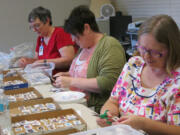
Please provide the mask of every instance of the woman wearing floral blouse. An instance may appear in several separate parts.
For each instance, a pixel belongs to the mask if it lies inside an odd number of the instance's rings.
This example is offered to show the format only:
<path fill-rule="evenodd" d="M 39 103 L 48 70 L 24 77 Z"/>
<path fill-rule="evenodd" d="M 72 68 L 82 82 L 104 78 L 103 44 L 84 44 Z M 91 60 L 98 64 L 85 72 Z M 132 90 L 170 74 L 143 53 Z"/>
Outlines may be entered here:
<path fill-rule="evenodd" d="M 149 134 L 156 135 L 180 135 L 180 68 L 180 33 L 178 27 L 172 18 L 166 15 L 158 15 L 152 17 L 148 19 L 142 24 L 138 33 L 138 38 L 137 49 L 141 56 L 132 57 L 124 67 L 114 88 L 112 91 L 111 96 L 101 109 L 101 113 L 104 113 L 105 110 L 109 110 L 108 113 L 109 117 L 120 116 L 119 120 L 112 124 L 127 124 L 139 130 L 143 130 Z M 105 119 L 97 119 L 97 123 L 102 126 L 107 126 Z"/>

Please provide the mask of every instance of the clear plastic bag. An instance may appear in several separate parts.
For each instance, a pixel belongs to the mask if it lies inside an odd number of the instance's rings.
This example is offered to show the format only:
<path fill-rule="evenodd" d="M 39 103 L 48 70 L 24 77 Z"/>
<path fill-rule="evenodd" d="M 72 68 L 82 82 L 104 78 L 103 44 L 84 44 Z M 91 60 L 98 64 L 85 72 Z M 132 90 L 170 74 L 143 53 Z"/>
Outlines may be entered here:
<path fill-rule="evenodd" d="M 138 131 L 127 125 L 121 124 L 118 125 L 115 125 L 107 127 L 95 129 L 94 130 L 90 130 L 83 132 L 75 133 L 70 135 L 144 135 L 144 134 Z"/>
<path fill-rule="evenodd" d="M 9 65 L 9 67 L 18 67 L 18 60 L 22 57 L 26 57 L 33 58 L 34 56 L 34 51 L 33 47 L 34 49 L 33 45 L 34 46 L 32 42 L 26 42 L 24 43 L 23 43 L 14 47 L 10 49 L 10 54 L 9 54 L 11 58 Z"/>

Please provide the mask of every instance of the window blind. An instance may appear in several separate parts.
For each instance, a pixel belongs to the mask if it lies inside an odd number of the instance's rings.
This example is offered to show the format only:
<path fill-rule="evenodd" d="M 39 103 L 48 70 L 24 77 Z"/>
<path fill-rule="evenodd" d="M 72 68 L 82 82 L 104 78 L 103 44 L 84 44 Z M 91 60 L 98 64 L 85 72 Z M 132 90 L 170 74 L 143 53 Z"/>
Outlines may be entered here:
<path fill-rule="evenodd" d="M 132 15 L 133 20 L 135 20 L 138 18 L 146 18 L 154 15 L 161 14 L 167 14 L 174 18 L 179 27 L 180 27 L 180 0 L 110 0 L 112 1 L 114 5 L 116 10 L 118 11 L 122 11 L 122 13 L 128 15 Z"/>

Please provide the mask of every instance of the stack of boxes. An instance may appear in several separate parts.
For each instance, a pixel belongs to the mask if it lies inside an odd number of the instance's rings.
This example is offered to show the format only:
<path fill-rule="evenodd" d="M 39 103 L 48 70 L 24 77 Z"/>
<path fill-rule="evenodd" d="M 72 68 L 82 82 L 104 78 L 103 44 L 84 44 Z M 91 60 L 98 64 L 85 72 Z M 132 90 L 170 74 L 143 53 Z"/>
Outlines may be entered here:
<path fill-rule="evenodd" d="M 6 70 L 8 71 L 2 71 L 3 77 L 1 84 L 2 84 L 2 88 L 4 89 L 4 94 L 8 96 L 10 117 L 11 117 L 12 130 L 15 135 L 21 135 L 26 134 L 31 135 L 46 134 L 50 135 L 59 134 L 67 134 L 85 130 L 87 129 L 87 126 L 83 119 L 72 109 L 70 109 L 62 110 L 60 106 L 51 98 L 43 98 L 41 94 L 34 88 L 32 87 L 28 87 L 28 83 L 22 76 L 18 71 L 10 70 Z"/>

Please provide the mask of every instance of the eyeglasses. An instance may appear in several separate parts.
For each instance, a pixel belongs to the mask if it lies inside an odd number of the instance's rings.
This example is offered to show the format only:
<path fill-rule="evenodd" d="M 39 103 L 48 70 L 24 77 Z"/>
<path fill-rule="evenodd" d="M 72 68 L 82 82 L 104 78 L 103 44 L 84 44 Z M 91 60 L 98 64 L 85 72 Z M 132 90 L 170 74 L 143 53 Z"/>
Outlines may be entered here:
<path fill-rule="evenodd" d="M 39 29 L 41 26 L 41 24 L 39 23 L 37 24 L 36 24 L 29 26 L 29 29 L 32 30 L 34 29 L 39 30 Z"/>
<path fill-rule="evenodd" d="M 155 50 L 150 49 L 146 49 L 146 48 L 140 45 L 136 46 L 137 50 L 142 54 L 145 55 L 143 54 L 148 53 L 150 56 L 158 58 L 162 57 L 164 54 L 164 52 L 160 52 Z"/>

